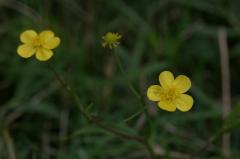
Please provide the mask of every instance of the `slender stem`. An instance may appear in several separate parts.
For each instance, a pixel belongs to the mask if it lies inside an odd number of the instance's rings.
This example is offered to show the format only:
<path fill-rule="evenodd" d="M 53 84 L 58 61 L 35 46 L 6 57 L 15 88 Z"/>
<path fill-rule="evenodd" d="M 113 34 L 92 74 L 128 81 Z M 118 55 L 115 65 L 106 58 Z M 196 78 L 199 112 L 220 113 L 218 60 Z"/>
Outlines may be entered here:
<path fill-rule="evenodd" d="M 7 149 L 8 153 L 9 159 L 16 159 L 16 155 L 15 150 L 14 143 L 10 134 L 7 128 L 6 127 L 3 131 L 3 134 Z"/>
<path fill-rule="evenodd" d="M 134 87 L 127 75 L 126 71 L 124 69 L 120 59 L 116 52 L 113 49 L 113 53 L 116 60 L 119 68 L 125 79 L 129 88 L 136 97 L 139 101 L 140 100 L 141 105 L 144 110 L 144 112 L 148 121 L 146 122 L 149 122 L 151 125 L 151 119 L 147 109 L 144 108 L 148 108 L 147 107 L 144 100 L 143 96 L 139 93 L 138 92 Z M 153 148 L 150 146 L 147 138 L 144 138 L 145 142 L 144 140 L 144 145 L 145 145 L 150 154 L 152 159 L 155 159 L 156 157 L 154 153 Z"/>
<path fill-rule="evenodd" d="M 227 37 L 227 33 L 226 29 L 222 28 L 220 28 L 218 32 L 219 51 L 220 53 L 221 70 L 222 78 L 222 96 L 223 112 L 222 116 L 224 120 L 231 110 L 231 101 L 230 74 L 229 57 L 229 53 Z M 230 153 L 231 146 L 230 133 L 226 133 L 228 134 L 224 134 L 222 140 L 222 151 L 225 157 L 229 157 L 231 152 Z"/>
<path fill-rule="evenodd" d="M 132 92 L 136 97 L 136 99 L 137 97 L 140 101 L 142 97 L 141 96 L 136 90 L 130 81 L 127 75 L 127 74 L 124 69 L 120 59 L 116 52 L 113 50 L 113 53 L 116 60 L 119 68 L 120 68 L 120 70 L 124 77 L 128 85 L 128 86 Z"/>
<path fill-rule="evenodd" d="M 93 122 L 98 126 L 116 135 L 126 139 L 135 140 L 142 143 L 144 142 L 144 139 L 142 137 L 138 136 L 132 136 L 125 133 L 123 133 L 119 131 L 118 131 L 115 129 L 111 127 L 109 127 L 106 125 L 102 123 L 98 120 L 93 117 L 91 119 L 92 123 Z"/>
<path fill-rule="evenodd" d="M 140 99 L 140 102 L 144 110 L 145 114 L 150 121 L 150 117 L 148 112 L 147 109 L 144 108 L 147 108 L 146 103 L 145 105 L 144 99 L 140 93 L 138 93 L 138 92 L 134 87 L 127 75 L 126 71 L 124 70 L 123 66 L 119 57 L 115 51 L 113 51 L 114 56 L 117 62 L 118 66 L 120 69 L 120 70 L 124 77 L 127 83 L 129 88 L 136 97 L 139 101 Z"/>
<path fill-rule="evenodd" d="M 53 71 L 55 76 L 58 81 L 68 93 L 72 96 L 76 103 L 82 115 L 91 122 L 92 122 L 103 129 L 104 129 L 111 133 L 121 137 L 125 139 L 128 139 L 137 141 L 143 144 L 145 144 L 143 138 L 139 136 L 135 136 L 124 133 L 117 130 L 104 124 L 86 112 L 81 104 L 79 96 L 73 91 L 72 90 L 61 78 L 53 67 L 49 66 L 49 68 Z"/>
<path fill-rule="evenodd" d="M 141 114 L 142 114 L 143 110 L 144 112 L 146 108 L 143 108 L 141 109 L 135 113 L 125 119 L 124 118 L 124 122 L 127 122 L 131 120 L 137 116 Z"/>
<path fill-rule="evenodd" d="M 149 143 L 148 141 L 144 141 L 146 142 L 144 144 L 148 151 L 152 159 L 156 159 L 156 156 L 153 149 Z"/>
<path fill-rule="evenodd" d="M 56 70 L 50 65 L 49 66 L 49 67 L 53 72 L 55 76 L 58 81 L 62 86 L 73 98 L 76 102 L 79 109 L 82 114 L 83 115 L 88 119 L 89 119 L 89 115 L 85 112 L 83 106 L 81 104 L 80 99 L 76 93 L 72 91 L 72 90 L 61 78 L 58 74 Z"/>

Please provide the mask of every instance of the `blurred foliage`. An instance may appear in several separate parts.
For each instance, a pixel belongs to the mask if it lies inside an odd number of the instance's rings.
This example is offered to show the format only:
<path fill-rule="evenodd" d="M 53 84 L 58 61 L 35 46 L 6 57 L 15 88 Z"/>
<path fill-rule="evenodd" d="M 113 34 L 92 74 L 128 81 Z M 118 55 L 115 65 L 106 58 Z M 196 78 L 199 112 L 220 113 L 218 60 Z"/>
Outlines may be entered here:
<path fill-rule="evenodd" d="M 196 101 L 193 108 L 189 113 L 169 113 L 158 109 L 154 103 L 146 101 L 149 106 L 152 120 L 152 128 L 151 143 L 164 158 L 183 158 L 196 152 L 203 146 L 207 139 L 223 126 L 221 115 L 221 73 L 218 40 L 218 30 L 223 27 L 227 30 L 229 43 L 233 108 L 240 99 L 239 71 L 240 67 L 240 22 L 239 11 L 240 1 L 236 0 L 136 0 L 129 1 L 122 0 L 0 0 L 0 7 L 0 51 L 0 129 L 0 159 L 8 159 L 8 154 L 4 132 L 8 133 L 15 148 L 17 159 L 33 158 L 84 159 L 138 159 L 146 157 L 146 150 L 138 143 L 119 138 L 99 128 L 85 120 L 78 111 L 74 102 L 61 87 L 48 67 L 48 63 L 52 64 L 55 68 L 74 88 L 81 98 L 83 105 L 93 104 L 89 111 L 100 118 L 130 133 L 130 127 L 139 132 L 143 131 L 145 120 L 143 115 L 139 115 L 126 122 L 123 121 L 141 109 L 139 103 L 127 87 L 114 59 L 111 53 L 101 47 L 101 37 L 108 31 L 118 32 L 124 36 L 121 45 L 116 51 L 120 56 L 129 77 L 139 91 L 144 95 L 149 84 L 157 83 L 158 75 L 162 70 L 170 70 L 177 74 L 186 74 L 193 80 L 193 87 L 191 93 Z M 33 58 L 25 60 L 16 55 L 16 49 L 19 44 L 19 33 L 30 28 L 40 31 L 44 29 L 53 29 L 61 39 L 61 46 L 55 50 L 54 58 L 49 62 L 43 63 L 37 61 Z M 231 129 L 232 135 L 231 149 L 233 158 L 239 158 L 240 136 L 239 123 Z M 221 151 L 221 141 L 219 140 L 205 153 L 203 158 L 219 159 L 223 158 Z M 228 123 L 240 116 L 236 112 Z M 178 152 L 179 156 L 173 156 L 174 152 Z M 163 148 L 166 154 L 161 154 Z"/>

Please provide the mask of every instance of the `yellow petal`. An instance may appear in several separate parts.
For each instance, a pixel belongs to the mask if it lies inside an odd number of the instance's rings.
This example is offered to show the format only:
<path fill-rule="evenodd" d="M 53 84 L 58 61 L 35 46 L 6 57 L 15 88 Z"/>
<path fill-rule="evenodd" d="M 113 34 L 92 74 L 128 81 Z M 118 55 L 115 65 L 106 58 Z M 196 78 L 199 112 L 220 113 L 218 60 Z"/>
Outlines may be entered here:
<path fill-rule="evenodd" d="M 20 41 L 27 44 L 32 44 L 34 40 L 37 36 L 37 33 L 33 30 L 27 30 L 23 32 L 20 36 Z"/>
<path fill-rule="evenodd" d="M 192 97 L 189 95 L 185 94 L 181 94 L 175 101 L 174 99 L 174 105 L 176 105 L 176 106 L 179 110 L 184 112 L 188 111 L 192 108 L 193 104 L 193 102 L 194 102 Z"/>
<path fill-rule="evenodd" d="M 54 37 L 48 40 L 45 40 L 43 44 L 42 42 L 42 46 L 45 48 L 49 49 L 53 49 L 57 47 L 60 43 L 60 38 L 56 37 Z"/>
<path fill-rule="evenodd" d="M 54 33 L 50 30 L 44 30 L 46 31 L 42 31 L 39 35 L 40 40 L 42 40 L 49 39 L 54 37 Z"/>
<path fill-rule="evenodd" d="M 162 101 L 158 102 L 159 109 L 160 108 L 167 111 L 172 112 L 176 111 L 176 107 L 172 102 L 168 101 Z"/>
<path fill-rule="evenodd" d="M 179 75 L 174 81 L 175 82 L 173 82 L 175 86 L 179 91 L 180 93 L 184 93 L 188 91 L 191 87 L 191 81 L 188 77 L 183 75 Z"/>
<path fill-rule="evenodd" d="M 160 73 L 159 78 L 160 83 L 163 88 L 169 88 L 172 84 L 174 80 L 174 78 L 173 74 L 169 71 L 162 71 L 164 72 Z"/>
<path fill-rule="evenodd" d="M 53 49 L 57 47 L 60 43 L 60 38 L 58 37 L 54 37 L 54 33 L 53 32 L 48 30 L 49 31 L 45 31 L 41 32 L 39 36 L 40 38 L 41 45 L 45 48 L 49 49 Z"/>
<path fill-rule="evenodd" d="M 41 45 L 45 45 L 47 41 L 52 40 L 50 39 L 54 38 L 54 33 L 53 32 L 49 30 L 44 30 L 46 31 L 42 31 L 39 35 L 39 38 Z"/>
<path fill-rule="evenodd" d="M 147 97 L 150 99 L 148 100 L 155 101 L 160 101 L 160 97 L 162 88 L 158 85 L 153 85 L 149 87 L 147 91 Z"/>
<path fill-rule="evenodd" d="M 36 53 L 36 58 L 40 61 L 46 61 L 50 59 L 53 55 L 53 52 L 51 50 L 43 48 L 39 48 Z"/>
<path fill-rule="evenodd" d="M 24 58 L 29 58 L 30 57 L 35 53 L 36 49 L 31 45 L 27 44 L 22 44 L 24 45 L 20 45 L 17 49 L 17 51 L 18 55 Z"/>

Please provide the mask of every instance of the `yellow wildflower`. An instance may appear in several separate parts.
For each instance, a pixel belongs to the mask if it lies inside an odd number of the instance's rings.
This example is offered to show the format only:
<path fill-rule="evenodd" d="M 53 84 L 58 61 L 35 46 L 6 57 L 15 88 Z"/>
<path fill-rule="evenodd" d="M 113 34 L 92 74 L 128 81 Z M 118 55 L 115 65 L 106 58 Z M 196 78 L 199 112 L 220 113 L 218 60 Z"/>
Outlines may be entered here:
<path fill-rule="evenodd" d="M 183 93 L 185 93 L 189 90 L 191 86 L 191 82 L 189 78 L 187 76 L 181 75 L 177 76 L 174 80 L 174 78 L 173 74 L 169 71 L 165 71 L 161 73 L 160 72 L 159 79 L 161 85 L 152 85 L 148 88 L 147 92 L 147 96 L 149 100 L 158 102 L 158 106 L 162 109 L 168 111 L 173 112 L 177 109 L 184 112 L 188 111 L 192 108 L 193 104 L 193 98 L 189 95 Z"/>
<path fill-rule="evenodd" d="M 56 48 L 60 43 L 60 38 L 55 36 L 53 32 L 49 30 L 42 31 L 42 32 L 38 34 L 36 31 L 32 30 L 25 30 L 20 36 L 20 40 L 23 44 L 20 45 L 17 49 L 17 53 L 23 58 L 28 58 L 34 55 L 35 53 L 36 58 L 40 61 L 46 61 L 52 57 L 53 56 L 53 52 L 52 49 Z"/>
<path fill-rule="evenodd" d="M 112 49 L 116 47 L 118 47 L 116 46 L 120 44 L 119 40 L 123 37 L 119 34 L 117 33 L 108 32 L 105 36 L 102 37 L 103 41 L 102 45 L 104 48 L 108 46 L 111 50 Z"/>

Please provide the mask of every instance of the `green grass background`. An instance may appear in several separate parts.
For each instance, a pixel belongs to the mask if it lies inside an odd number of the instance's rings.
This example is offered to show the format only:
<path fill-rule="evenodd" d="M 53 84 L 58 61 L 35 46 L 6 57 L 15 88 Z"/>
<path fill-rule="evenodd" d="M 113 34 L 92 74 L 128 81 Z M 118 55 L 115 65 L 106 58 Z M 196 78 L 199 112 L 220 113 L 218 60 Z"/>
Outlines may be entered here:
<path fill-rule="evenodd" d="M 240 4 L 239 0 L 112 0 L 0 0 L 0 150 L 0 159 L 9 159 L 8 150 L 4 136 L 6 126 L 10 135 L 17 159 L 115 159 L 147 159 L 147 153 L 143 146 L 136 142 L 122 139 L 103 130 L 84 119 L 78 110 L 72 98 L 65 92 L 48 67 L 48 63 L 52 64 L 59 73 L 73 86 L 75 91 L 79 94 L 82 104 L 86 105 L 93 104 L 88 109 L 94 115 L 111 125 L 129 133 L 139 132 L 145 135 L 148 130 L 145 126 L 146 121 L 143 115 L 139 115 L 127 122 L 123 121 L 141 109 L 139 102 L 129 90 L 110 51 L 101 47 L 101 38 L 107 31 L 118 32 L 123 36 L 121 44 L 116 50 L 132 83 L 144 95 L 149 85 L 158 83 L 158 76 L 161 71 L 170 70 L 176 75 L 185 74 L 191 78 L 193 85 L 190 94 L 194 97 L 195 103 L 193 109 L 186 113 L 179 112 L 171 113 L 158 109 L 155 103 L 146 100 L 152 120 L 152 131 L 150 139 L 151 144 L 164 159 L 179 158 L 196 153 L 213 134 L 222 126 L 221 83 L 221 72 L 218 39 L 218 29 L 224 27 L 228 33 L 229 51 L 230 55 L 232 106 L 237 106 L 240 98 L 239 72 L 240 68 L 240 19 L 239 15 Z M 54 57 L 48 62 L 39 62 L 35 58 L 23 59 L 16 54 L 16 48 L 20 44 L 19 34 L 27 29 L 34 29 L 38 31 L 49 29 L 53 30 L 61 39 L 61 46 L 54 50 Z M 231 131 L 231 159 L 240 159 L 240 133 L 238 128 Z M 208 151 L 200 158 L 222 159 L 221 139 L 214 143 Z M 172 156 L 175 152 L 179 156 Z M 165 153 L 160 153 L 163 148 Z"/>

